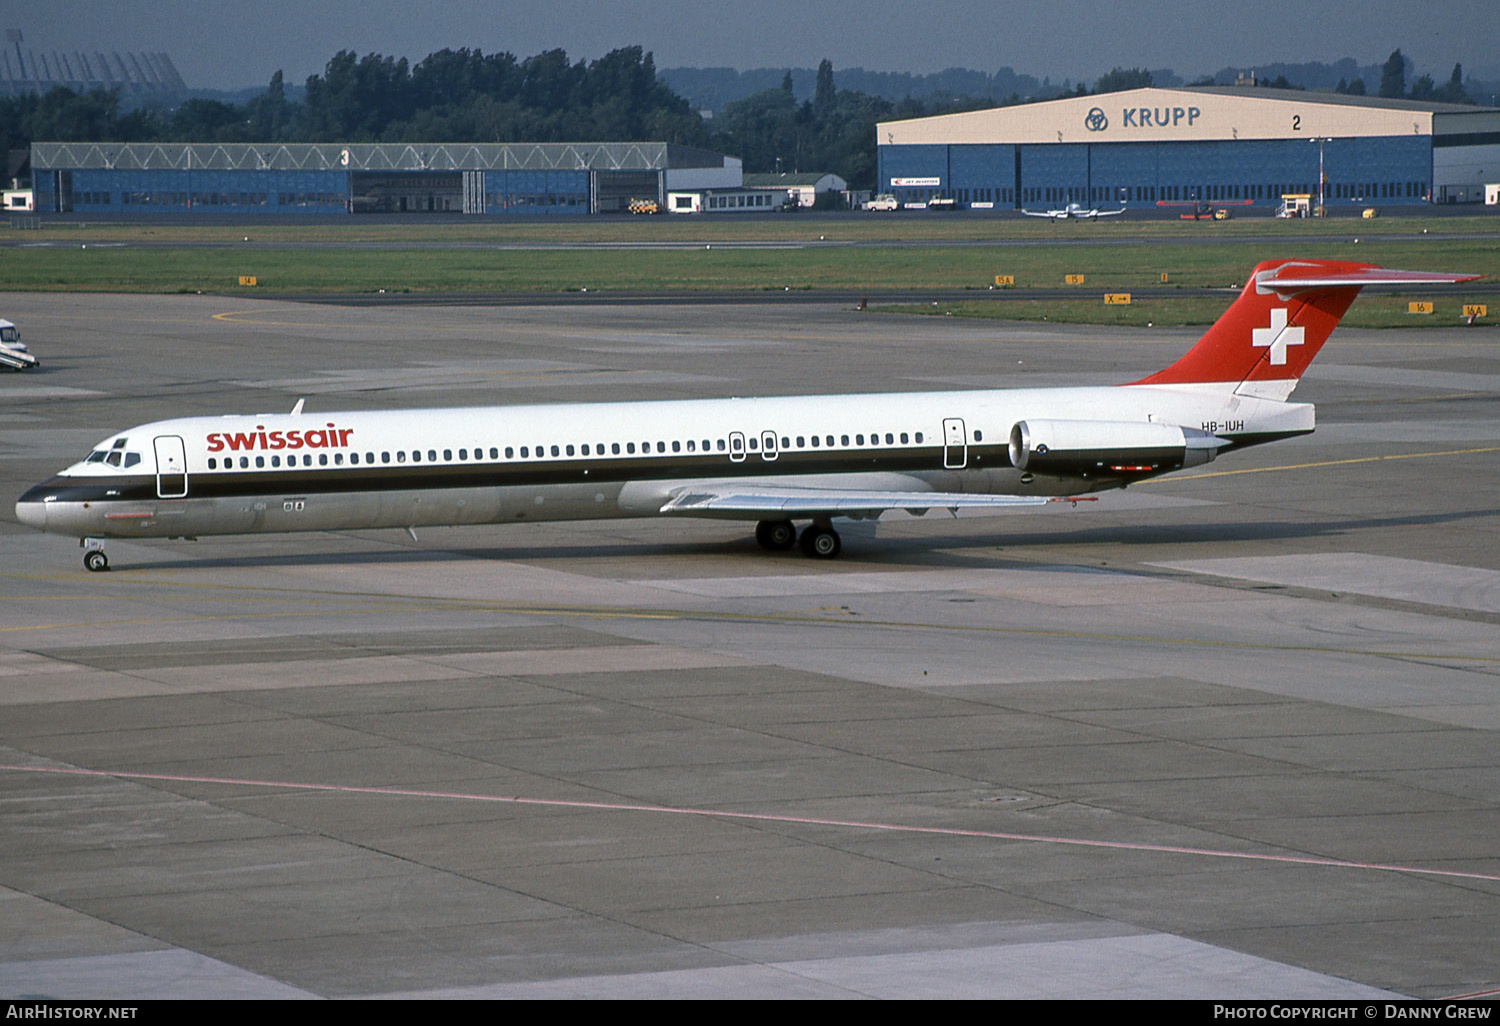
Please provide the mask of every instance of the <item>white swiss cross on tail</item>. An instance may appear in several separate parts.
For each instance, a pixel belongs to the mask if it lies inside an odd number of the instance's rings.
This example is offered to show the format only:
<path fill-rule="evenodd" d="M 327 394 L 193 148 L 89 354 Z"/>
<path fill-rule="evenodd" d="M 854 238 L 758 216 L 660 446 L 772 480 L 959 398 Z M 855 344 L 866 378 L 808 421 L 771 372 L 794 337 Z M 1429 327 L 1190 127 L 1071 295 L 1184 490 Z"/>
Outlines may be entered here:
<path fill-rule="evenodd" d="M 1285 365 L 1287 361 L 1287 346 L 1301 346 L 1304 342 L 1304 329 L 1300 327 L 1287 328 L 1288 313 L 1285 307 L 1277 307 L 1270 310 L 1270 326 L 1266 328 L 1256 328 L 1252 330 L 1252 344 L 1256 347 L 1270 347 L 1270 365 Z"/>

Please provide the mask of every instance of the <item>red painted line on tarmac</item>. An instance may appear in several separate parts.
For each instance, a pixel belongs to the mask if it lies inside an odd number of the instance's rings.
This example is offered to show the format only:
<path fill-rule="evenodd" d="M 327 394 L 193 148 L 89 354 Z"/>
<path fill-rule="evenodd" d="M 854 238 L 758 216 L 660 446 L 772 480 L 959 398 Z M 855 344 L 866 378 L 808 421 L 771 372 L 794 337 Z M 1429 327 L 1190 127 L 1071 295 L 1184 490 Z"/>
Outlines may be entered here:
<path fill-rule="evenodd" d="M 151 773 L 95 770 L 69 767 L 43 767 L 0 764 L 0 771 L 25 772 L 181 783 L 196 783 L 394 797 L 410 797 L 608 811 L 648 813 L 943 836 L 964 837 L 1245 860 L 1344 869 L 1358 869 L 1500 883 L 1500 875 L 1308 856 L 1240 852 L 1227 850 L 981 830 L 923 826 L 749 812 L 596 801 L 550 799 L 408 789 Z"/>
<path fill-rule="evenodd" d="M 1452 995 L 1435 999 L 1439 1001 L 1458 1001 L 1489 997 L 1500 995 L 1500 988 L 1494 988 L 1485 990 L 1456 995 Z"/>

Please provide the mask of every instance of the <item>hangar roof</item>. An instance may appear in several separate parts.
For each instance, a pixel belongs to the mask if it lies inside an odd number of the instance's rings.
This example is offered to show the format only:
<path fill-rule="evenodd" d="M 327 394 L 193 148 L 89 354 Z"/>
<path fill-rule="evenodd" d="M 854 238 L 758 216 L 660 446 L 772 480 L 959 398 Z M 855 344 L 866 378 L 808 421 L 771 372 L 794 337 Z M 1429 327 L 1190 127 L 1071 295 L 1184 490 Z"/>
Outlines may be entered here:
<path fill-rule="evenodd" d="M 716 153 L 663 142 L 496 143 L 205 143 L 33 142 L 31 163 L 35 169 L 200 170 L 208 169 L 263 170 L 434 171 L 489 170 L 543 170 L 654 171 L 670 168 L 725 167 L 730 159 Z"/>
<path fill-rule="evenodd" d="M 1185 87 L 1181 88 L 1148 88 L 878 124 L 878 143 L 885 145 L 992 143 L 1088 143 L 1330 138 L 1487 132 L 1500 131 L 1500 109 L 1281 89 L 1233 87 Z"/>

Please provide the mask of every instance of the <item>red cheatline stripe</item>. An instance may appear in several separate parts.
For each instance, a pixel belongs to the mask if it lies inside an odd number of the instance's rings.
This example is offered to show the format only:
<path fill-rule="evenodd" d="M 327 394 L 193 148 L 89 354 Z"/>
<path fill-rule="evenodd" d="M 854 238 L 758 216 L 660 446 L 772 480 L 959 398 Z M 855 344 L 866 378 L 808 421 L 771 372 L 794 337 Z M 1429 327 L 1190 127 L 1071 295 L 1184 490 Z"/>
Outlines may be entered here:
<path fill-rule="evenodd" d="M 1500 875 L 1308 856 L 1240 852 L 1225 850 L 955 828 L 935 827 L 749 812 L 593 801 L 534 798 L 409 789 L 134 772 L 122 772 L 63 767 L 0 765 L 0 771 L 45 773 L 138 780 L 259 787 L 352 794 L 456 800 L 550 807 L 663 814 L 871 830 L 875 831 L 1004 840 L 1122 850 L 1191 855 L 1324 867 L 1418 874 L 1459 879 L 1500 882 Z"/>

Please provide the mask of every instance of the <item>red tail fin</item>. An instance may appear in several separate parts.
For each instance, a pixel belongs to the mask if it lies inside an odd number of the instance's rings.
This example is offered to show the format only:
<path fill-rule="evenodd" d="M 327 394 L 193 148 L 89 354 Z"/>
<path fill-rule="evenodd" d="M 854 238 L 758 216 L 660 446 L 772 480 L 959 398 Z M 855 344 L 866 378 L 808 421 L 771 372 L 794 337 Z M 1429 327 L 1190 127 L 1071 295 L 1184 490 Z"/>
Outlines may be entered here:
<path fill-rule="evenodd" d="M 1369 264 L 1322 260 L 1275 260 L 1257 264 L 1239 297 L 1188 353 L 1166 369 L 1130 384 L 1141 385 L 1221 383 L 1243 384 L 1259 394 L 1287 396 L 1363 287 L 1374 284 L 1430 284 L 1472 280 L 1472 275 L 1385 270 Z"/>

